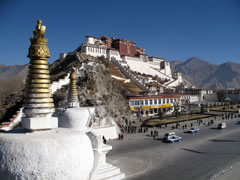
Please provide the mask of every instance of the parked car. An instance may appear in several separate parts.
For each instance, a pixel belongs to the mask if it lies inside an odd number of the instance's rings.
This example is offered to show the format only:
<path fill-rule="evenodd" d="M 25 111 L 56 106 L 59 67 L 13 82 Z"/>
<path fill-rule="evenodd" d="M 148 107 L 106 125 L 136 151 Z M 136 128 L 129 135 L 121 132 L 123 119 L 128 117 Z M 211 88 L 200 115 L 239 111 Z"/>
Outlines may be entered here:
<path fill-rule="evenodd" d="M 201 130 L 198 128 L 193 127 L 188 130 L 184 132 L 188 133 L 196 133 Z"/>
<path fill-rule="evenodd" d="M 218 125 L 218 129 L 225 129 L 227 127 L 226 124 L 227 123 L 221 123 L 219 124 Z"/>
<path fill-rule="evenodd" d="M 166 142 L 172 142 L 170 143 L 178 142 L 182 140 L 182 137 L 178 136 L 177 136 L 175 132 L 169 132 L 171 133 L 166 133 L 163 138 L 163 141 Z"/>

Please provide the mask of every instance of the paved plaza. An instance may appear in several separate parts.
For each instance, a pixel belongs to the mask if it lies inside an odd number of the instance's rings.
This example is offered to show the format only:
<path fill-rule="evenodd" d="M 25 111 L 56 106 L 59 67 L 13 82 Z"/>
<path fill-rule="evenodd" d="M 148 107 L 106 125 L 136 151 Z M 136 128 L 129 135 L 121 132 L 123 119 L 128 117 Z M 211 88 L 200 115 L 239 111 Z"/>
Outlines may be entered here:
<path fill-rule="evenodd" d="M 180 125 L 187 124 L 189 129 L 191 123 L 196 127 L 200 127 L 200 132 L 193 134 L 184 133 L 185 130 L 178 129 L 172 130 L 172 125 L 170 125 L 166 128 L 148 128 L 148 132 L 144 133 L 124 133 L 124 140 L 112 140 L 107 142 L 113 146 L 113 150 L 107 155 L 108 161 L 121 168 L 121 171 L 126 174 L 126 179 L 134 180 L 148 179 L 155 180 L 153 179 L 172 180 L 177 179 L 190 180 L 195 179 L 200 180 L 210 179 L 214 174 L 223 169 L 240 160 L 240 154 L 238 150 L 240 147 L 240 125 L 237 124 L 238 118 L 236 118 L 229 120 L 222 120 L 222 118 L 218 118 L 215 120 L 213 125 L 207 126 L 208 122 L 215 118 L 208 118 L 203 120 L 203 123 L 199 126 L 196 120 L 183 123 Z M 175 131 L 177 135 L 183 137 L 183 141 L 174 144 L 162 142 L 162 138 L 165 133 Z M 227 128 L 223 130 L 216 129 L 217 125 L 222 122 L 227 122 Z M 158 131 L 159 136 L 155 140 L 150 135 L 150 131 Z"/>

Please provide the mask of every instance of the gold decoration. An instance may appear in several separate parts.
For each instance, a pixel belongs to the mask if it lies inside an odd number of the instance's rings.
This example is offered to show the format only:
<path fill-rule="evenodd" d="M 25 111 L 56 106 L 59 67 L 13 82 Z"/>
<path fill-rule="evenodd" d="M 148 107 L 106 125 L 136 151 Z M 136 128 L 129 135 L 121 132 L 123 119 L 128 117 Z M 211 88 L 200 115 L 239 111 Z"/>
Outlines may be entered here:
<path fill-rule="evenodd" d="M 49 74 L 49 71 L 44 69 L 32 69 L 31 68 L 30 73 L 36 74 L 40 74 L 38 73 L 43 74 Z"/>
<path fill-rule="evenodd" d="M 28 84 L 28 87 L 33 88 L 50 88 L 50 84 Z"/>
<path fill-rule="evenodd" d="M 45 60 L 34 60 L 32 63 L 30 60 L 30 64 L 33 64 L 31 63 L 35 64 L 39 64 L 42 65 L 40 64 L 48 65 L 48 62 Z"/>
<path fill-rule="evenodd" d="M 54 106 L 52 96 L 49 89 L 51 81 L 50 80 L 49 69 L 47 60 L 50 56 L 48 47 L 47 46 L 47 39 L 44 38 L 46 27 L 42 25 L 42 21 L 38 20 L 34 31 L 33 32 L 34 37 L 30 39 L 31 44 L 28 53 L 28 57 L 30 58 L 30 62 L 27 80 L 26 91 L 24 102 L 24 112 L 27 117 L 42 117 L 54 112 Z"/>
<path fill-rule="evenodd" d="M 41 64 L 36 64 L 33 62 L 34 63 L 29 65 L 29 69 L 47 69 L 48 71 L 48 65 L 43 65 L 45 64 L 39 65 Z"/>
<path fill-rule="evenodd" d="M 33 32 L 34 37 L 32 38 L 30 38 L 31 44 L 28 53 L 29 51 L 28 56 L 30 59 L 35 58 L 33 59 L 40 58 L 44 58 L 42 59 L 50 58 L 50 55 L 49 50 L 46 44 L 47 44 L 48 39 L 44 39 L 45 32 L 46 30 L 46 26 L 42 26 L 42 21 L 40 20 L 38 20 L 34 31 Z"/>

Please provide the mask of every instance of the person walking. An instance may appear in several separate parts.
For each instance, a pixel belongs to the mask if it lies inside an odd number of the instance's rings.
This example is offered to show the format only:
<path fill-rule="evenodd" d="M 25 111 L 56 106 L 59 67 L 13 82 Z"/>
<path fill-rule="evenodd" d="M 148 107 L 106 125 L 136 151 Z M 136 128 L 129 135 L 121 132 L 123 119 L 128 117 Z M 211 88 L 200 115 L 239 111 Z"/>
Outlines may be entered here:
<path fill-rule="evenodd" d="M 124 134 L 122 132 L 122 141 L 124 138 Z"/>
<path fill-rule="evenodd" d="M 102 139 L 104 144 L 106 144 L 106 139 L 103 135 Z"/>

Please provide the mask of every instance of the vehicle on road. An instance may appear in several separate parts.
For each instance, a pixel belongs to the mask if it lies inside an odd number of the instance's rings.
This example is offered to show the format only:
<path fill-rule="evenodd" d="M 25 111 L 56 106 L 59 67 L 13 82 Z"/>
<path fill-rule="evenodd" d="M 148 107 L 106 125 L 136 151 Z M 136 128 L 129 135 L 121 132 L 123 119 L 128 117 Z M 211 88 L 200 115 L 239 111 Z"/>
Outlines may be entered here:
<path fill-rule="evenodd" d="M 200 131 L 200 129 L 195 127 L 193 127 L 188 130 L 184 132 L 186 133 L 198 133 L 196 132 Z"/>
<path fill-rule="evenodd" d="M 165 142 L 169 142 L 172 143 L 181 141 L 182 139 L 182 137 L 178 136 L 177 136 L 175 132 L 169 132 L 171 133 L 166 133 L 163 138 L 164 143 Z"/>
<path fill-rule="evenodd" d="M 219 124 L 218 125 L 218 129 L 225 129 L 227 127 L 226 124 L 227 123 L 221 123 Z"/>

